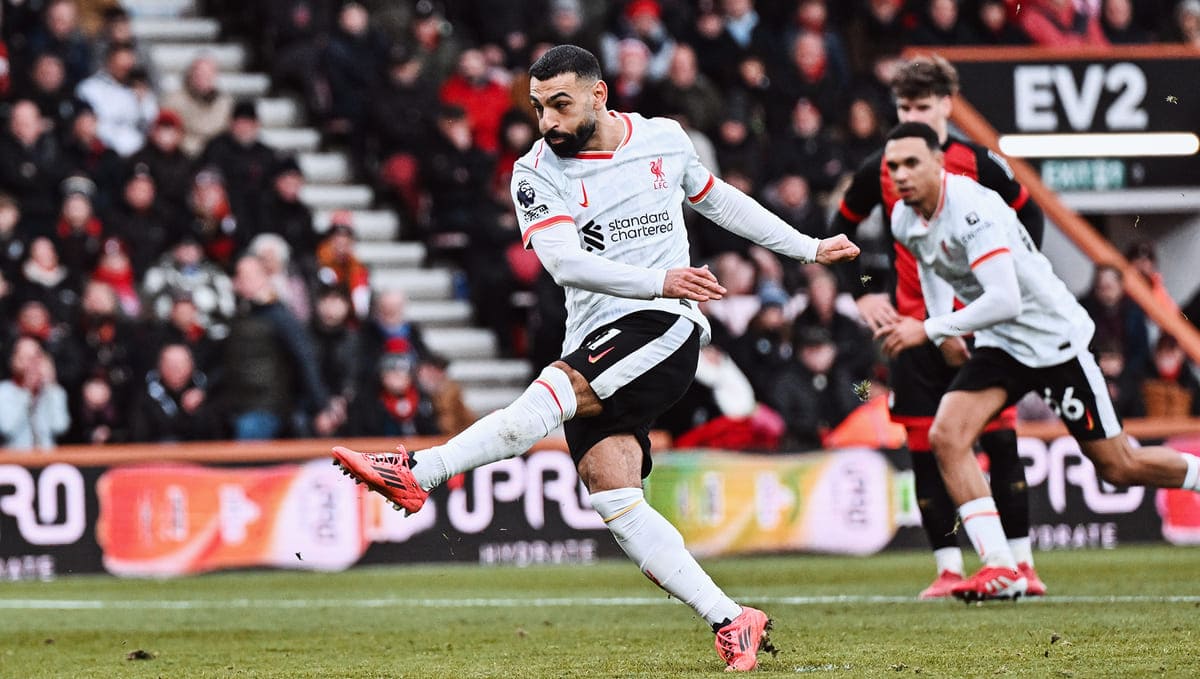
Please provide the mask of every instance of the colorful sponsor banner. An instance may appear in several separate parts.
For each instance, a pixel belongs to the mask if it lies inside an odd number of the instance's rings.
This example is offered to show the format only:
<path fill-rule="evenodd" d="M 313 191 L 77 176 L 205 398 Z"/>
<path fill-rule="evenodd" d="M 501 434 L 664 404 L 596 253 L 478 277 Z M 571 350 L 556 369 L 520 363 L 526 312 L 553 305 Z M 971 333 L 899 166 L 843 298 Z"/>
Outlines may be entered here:
<path fill-rule="evenodd" d="M 698 556 L 754 552 L 807 551 L 870 555 L 890 544 L 899 526 L 898 509 L 902 504 L 896 472 L 882 453 L 867 449 L 847 449 L 834 452 L 783 456 L 717 452 L 666 455 L 656 458 L 654 471 L 646 485 L 647 499 L 681 531 L 689 548 Z"/>
<path fill-rule="evenodd" d="M 0 464 L 0 580 L 45 579 L 68 572 L 107 572 L 124 576 L 168 577 L 234 568 L 275 568 L 337 571 L 357 564 L 456 561 L 495 564 L 585 563 L 622 554 L 589 503 L 569 455 L 549 449 L 490 465 L 458 477 L 434 492 L 423 510 L 408 518 L 390 508 L 379 496 L 353 484 L 325 460 L 257 467 L 157 463 L 100 468 L 55 463 L 39 469 Z M 646 488 L 648 500 L 681 530 L 690 549 L 700 557 L 739 553 L 807 551 L 867 555 L 884 549 L 924 547 L 910 472 L 896 469 L 904 454 L 857 448 L 830 452 L 766 455 L 705 451 L 659 453 Z M 1200 544 L 1200 503 L 1195 493 L 1112 487 L 1100 481 L 1072 438 L 1048 442 L 1021 438 L 1020 451 L 1027 465 L 1035 546 L 1040 549 L 1108 548 L 1124 542 L 1166 540 L 1181 544 Z M 1200 438 L 1171 444 L 1200 453 Z"/>

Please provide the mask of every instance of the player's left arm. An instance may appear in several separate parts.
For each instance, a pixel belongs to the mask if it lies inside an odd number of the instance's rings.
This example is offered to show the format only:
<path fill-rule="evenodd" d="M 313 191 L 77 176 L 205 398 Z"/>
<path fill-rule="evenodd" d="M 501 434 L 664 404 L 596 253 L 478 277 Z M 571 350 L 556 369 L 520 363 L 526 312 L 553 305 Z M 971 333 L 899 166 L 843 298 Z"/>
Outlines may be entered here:
<path fill-rule="evenodd" d="M 802 234 L 750 197 L 716 177 L 700 161 L 690 140 L 680 129 L 680 143 L 686 145 L 687 161 L 681 182 L 689 203 L 701 214 L 727 230 L 775 252 L 805 262 L 815 262 L 826 264 L 852 260 L 859 255 L 859 249 L 844 233 L 825 239 L 818 239 Z"/>
<path fill-rule="evenodd" d="M 1044 213 L 1030 195 L 1027 188 L 1018 182 L 1006 160 L 988 149 L 984 148 L 977 150 L 976 161 L 978 176 L 978 182 L 984 186 L 997 192 L 1001 197 L 1017 214 L 1018 219 L 1028 232 L 1036 247 L 1041 248 L 1045 227 Z"/>

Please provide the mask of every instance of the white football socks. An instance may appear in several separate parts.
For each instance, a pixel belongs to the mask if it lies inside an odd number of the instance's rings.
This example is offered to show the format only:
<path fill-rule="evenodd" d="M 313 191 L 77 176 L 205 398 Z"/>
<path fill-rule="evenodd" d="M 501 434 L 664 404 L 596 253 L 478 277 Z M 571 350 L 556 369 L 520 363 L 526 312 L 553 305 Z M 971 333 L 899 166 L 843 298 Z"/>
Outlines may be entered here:
<path fill-rule="evenodd" d="M 1187 470 L 1184 481 L 1181 487 L 1185 489 L 1200 492 L 1200 458 L 1195 455 L 1187 453 L 1180 453 L 1187 465 Z"/>
<path fill-rule="evenodd" d="M 944 547 L 934 551 L 937 573 L 940 574 L 947 571 L 960 575 L 964 574 L 962 550 L 957 547 Z"/>
<path fill-rule="evenodd" d="M 595 492 L 590 496 L 592 505 L 604 520 L 620 547 L 648 578 L 673 596 L 691 607 L 711 625 L 718 625 L 741 614 L 742 608 L 722 592 L 686 549 L 681 533 L 645 501 L 643 491 L 634 487 Z"/>
<path fill-rule="evenodd" d="M 1007 541 L 994 500 L 991 496 L 985 496 L 964 503 L 958 509 L 963 525 L 972 544 L 985 565 L 1015 569 L 1016 563 Z"/>
<path fill-rule="evenodd" d="M 1022 538 L 1012 538 L 1007 541 L 1010 550 L 1017 564 L 1027 564 L 1032 567 L 1034 563 L 1033 559 L 1031 538 L 1026 537 Z"/>
<path fill-rule="evenodd" d="M 458 474 L 493 462 L 513 457 L 528 451 L 530 447 L 575 415 L 576 398 L 568 376 L 558 368 L 546 367 L 529 387 L 509 406 L 485 416 L 443 445 L 413 453 L 413 474 L 423 489 L 430 490 Z"/>

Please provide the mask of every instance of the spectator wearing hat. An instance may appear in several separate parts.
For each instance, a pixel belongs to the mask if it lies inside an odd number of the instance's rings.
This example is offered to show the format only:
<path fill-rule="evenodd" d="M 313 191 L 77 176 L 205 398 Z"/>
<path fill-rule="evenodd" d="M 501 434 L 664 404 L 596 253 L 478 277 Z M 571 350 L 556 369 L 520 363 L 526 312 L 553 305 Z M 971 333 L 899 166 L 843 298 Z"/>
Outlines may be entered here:
<path fill-rule="evenodd" d="M 50 235 L 58 209 L 57 188 L 62 175 L 60 147 L 53 135 L 44 131 L 44 122 L 35 104 L 28 100 L 19 100 L 11 106 L 7 133 L 0 137 L 0 189 L 20 198 L 24 226 L 30 236 Z"/>
<path fill-rule="evenodd" d="M 84 175 L 67 177 L 62 184 L 63 201 L 55 231 L 57 249 L 62 263 L 74 278 L 75 285 L 80 285 L 84 276 L 93 269 L 99 259 L 105 228 L 103 223 L 95 214 L 92 201 L 96 191 L 96 184 Z"/>
<path fill-rule="evenodd" d="M 200 166 L 217 168 L 224 180 L 223 185 L 227 193 L 230 207 L 242 227 L 245 240 L 257 233 L 256 224 L 261 196 L 267 188 L 275 162 L 275 153 L 258 139 L 261 128 L 255 105 L 251 102 L 240 102 L 234 107 L 229 130 L 212 139 L 204 150 Z"/>
<path fill-rule="evenodd" d="M 158 112 L 157 98 L 135 71 L 137 54 L 129 43 L 118 43 L 110 46 L 102 69 L 80 83 L 76 91 L 77 96 L 90 104 L 95 111 L 98 123 L 98 136 L 106 145 L 122 157 L 129 157 L 144 146 L 147 131 Z"/>
<path fill-rule="evenodd" d="M 229 128 L 234 102 L 229 94 L 218 90 L 219 66 L 214 57 L 202 54 L 190 63 L 185 73 L 181 89 L 165 96 L 162 106 L 178 113 L 184 124 L 183 152 L 192 157 L 196 157 L 203 151 L 209 141 Z"/>
<path fill-rule="evenodd" d="M 453 26 L 445 19 L 434 0 L 418 0 L 414 6 L 406 43 L 423 63 L 423 78 L 436 86 L 440 86 L 451 74 L 456 66 L 461 47 L 453 34 Z"/>
<path fill-rule="evenodd" d="M 603 34 L 601 38 L 601 51 L 598 55 L 602 60 L 605 73 L 616 73 L 622 69 L 621 43 L 626 40 L 634 40 L 646 46 L 646 77 L 653 82 L 658 82 L 667 76 L 677 43 L 667 30 L 662 20 L 662 10 L 658 0 L 631 0 L 625 6 L 619 17 L 614 31 Z"/>
<path fill-rule="evenodd" d="M 305 435 L 311 432 L 324 436 L 332 434 L 345 420 L 345 404 L 339 399 L 332 399 L 318 372 L 315 350 L 305 329 L 275 298 L 272 285 L 260 260 L 252 255 L 243 255 L 236 263 L 235 290 L 244 303 L 232 322 L 228 340 L 224 342 L 220 386 L 221 398 L 229 418 L 234 438 L 240 440 L 272 439 L 287 435 Z"/>
<path fill-rule="evenodd" d="M 95 182 L 95 191 L 91 197 L 97 212 L 104 213 L 115 202 L 124 168 L 121 158 L 102 141 L 98 134 L 98 119 L 90 104 L 81 101 L 76 104 L 73 116 L 62 133 L 62 166 L 65 173 L 86 176 Z"/>
<path fill-rule="evenodd" d="M 278 160 L 272 171 L 271 190 L 264 195 L 260 204 L 259 216 L 256 222 L 261 233 L 271 233 L 281 235 L 292 249 L 292 260 L 304 275 L 311 278 L 315 271 L 315 257 L 319 237 L 315 231 L 312 210 L 299 198 L 306 180 L 295 158 L 285 157 Z"/>
<path fill-rule="evenodd" d="M 430 352 L 424 341 L 420 325 L 408 319 L 406 315 L 407 298 L 403 291 L 396 289 L 382 290 L 373 297 L 371 315 L 363 324 L 360 331 L 359 349 L 359 359 L 356 363 L 356 380 L 359 392 L 371 386 L 378 362 L 385 353 L 412 353 L 417 361 L 429 356 Z"/>
<path fill-rule="evenodd" d="M 357 324 L 349 297 L 337 287 L 321 286 L 316 294 L 313 314 L 309 327 L 317 353 L 320 375 L 332 394 L 340 396 L 348 402 L 353 402 L 357 386 L 355 366 L 359 358 L 360 345 Z"/>
<path fill-rule="evenodd" d="M 225 178 L 216 168 L 205 168 L 195 175 L 189 201 L 191 212 L 189 233 L 203 246 L 205 255 L 218 265 L 226 267 L 230 265 L 236 252 L 249 240 L 247 230 L 233 211 L 230 197 L 226 190 Z"/>
<path fill-rule="evenodd" d="M 175 222 L 182 222 L 190 212 L 189 199 L 195 171 L 192 160 L 182 151 L 183 127 L 182 119 L 173 110 L 164 108 L 160 111 L 151 128 L 147 145 L 130 159 L 132 167 L 145 166 L 155 181 L 156 194 L 169 218 Z"/>
<path fill-rule="evenodd" d="M 79 27 L 78 13 L 74 0 L 53 0 L 45 6 L 42 22 L 28 34 L 25 63 L 31 63 L 36 55 L 51 53 L 58 57 L 64 65 L 68 82 L 72 87 L 86 78 L 92 71 L 93 64 L 91 46 Z"/>
<path fill-rule="evenodd" d="M 794 352 L 789 324 L 783 311 L 790 298 L 783 289 L 774 285 L 766 285 L 757 297 L 758 307 L 751 317 L 743 334 L 731 329 L 736 336 L 729 348 L 729 352 L 734 361 L 749 380 L 756 394 L 764 398 L 778 377 L 792 361 Z"/>
<path fill-rule="evenodd" d="M 155 367 L 146 374 L 144 382 L 135 399 L 130 419 L 130 439 L 139 442 L 175 442 L 218 439 L 223 434 L 219 418 L 208 398 L 208 383 L 206 374 L 198 368 L 187 345 L 171 343 L 164 346 L 158 351 Z"/>
<path fill-rule="evenodd" d="M 378 181 L 386 191 L 396 198 L 409 223 L 416 223 L 420 208 L 421 194 L 419 174 L 420 158 L 428 150 L 435 135 L 435 117 L 438 106 L 437 88 L 421 76 L 425 67 L 413 51 L 399 45 L 390 53 L 387 76 L 379 92 L 371 98 L 368 125 L 370 138 L 368 142 L 368 155 L 379 168 Z"/>
<path fill-rule="evenodd" d="M 105 220 L 109 233 L 118 237 L 128 246 L 135 273 L 140 280 L 148 270 L 182 235 L 182 228 L 179 222 L 170 216 L 157 199 L 156 180 L 145 163 L 135 163 L 125 178 L 119 199 Z"/>
<path fill-rule="evenodd" d="M 786 443 L 800 450 L 819 447 L 823 436 L 843 421 L 858 405 L 853 386 L 854 380 L 837 360 L 837 347 L 828 330 L 820 326 L 807 326 L 802 328 L 796 342 L 796 360 L 789 362 L 783 371 L 777 375 L 766 395 L 765 401 L 779 413 L 787 424 Z"/>
<path fill-rule="evenodd" d="M 374 388 L 361 393 L 350 409 L 351 416 L 347 426 L 351 436 L 383 436 L 392 437 L 415 436 L 428 436 L 442 433 L 438 426 L 436 414 L 432 400 L 420 387 L 415 377 L 416 365 L 411 356 L 405 353 L 389 353 L 382 356 L 378 363 Z"/>
<path fill-rule="evenodd" d="M 150 317 L 163 321 L 171 320 L 178 297 L 184 294 L 196 310 L 195 322 L 215 339 L 223 339 L 228 332 L 228 323 L 237 308 L 231 280 L 221 268 L 206 258 L 201 244 L 192 234 L 185 234 L 157 264 L 147 271 L 142 284 L 142 294 Z M 185 327 L 181 326 L 180 331 L 189 336 L 197 331 L 190 324 Z"/>
<path fill-rule="evenodd" d="M 345 210 L 338 210 L 331 217 L 331 225 L 323 241 L 318 247 L 316 255 L 318 271 L 318 280 L 324 285 L 338 288 L 348 295 L 352 302 L 356 317 L 360 319 L 365 318 L 369 310 L 370 296 L 369 271 L 358 259 L 354 253 L 355 235 L 353 224 L 353 214 Z"/>

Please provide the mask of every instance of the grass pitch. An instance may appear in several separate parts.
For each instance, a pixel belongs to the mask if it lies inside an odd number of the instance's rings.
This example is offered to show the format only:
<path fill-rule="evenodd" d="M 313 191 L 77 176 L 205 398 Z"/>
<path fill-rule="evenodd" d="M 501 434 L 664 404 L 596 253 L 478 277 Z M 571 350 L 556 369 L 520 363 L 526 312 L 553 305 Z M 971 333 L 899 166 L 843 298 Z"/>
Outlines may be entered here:
<path fill-rule="evenodd" d="M 623 560 L 590 566 L 495 568 L 448 566 L 369 568 L 336 575 L 268 572 L 223 574 L 169 581 L 133 581 L 102 577 L 67 577 L 52 583 L 0 583 L 0 677 L 71 677 L 717 677 L 722 667 L 712 647 L 712 635 L 687 607 L 669 600 Z M 808 556 L 725 559 L 705 562 L 715 579 L 742 602 L 762 606 L 776 620 L 772 637 L 781 653 L 761 659 L 759 674 L 858 677 L 992 677 L 1196 676 L 1200 669 L 1200 548 L 1126 547 L 1113 551 L 1039 554 L 1039 570 L 1051 591 L 1047 599 L 969 606 L 956 602 L 917 602 L 914 595 L 932 577 L 932 559 L 925 553 L 887 554 L 864 559 Z M 146 659 L 126 659 L 141 650 Z"/>

